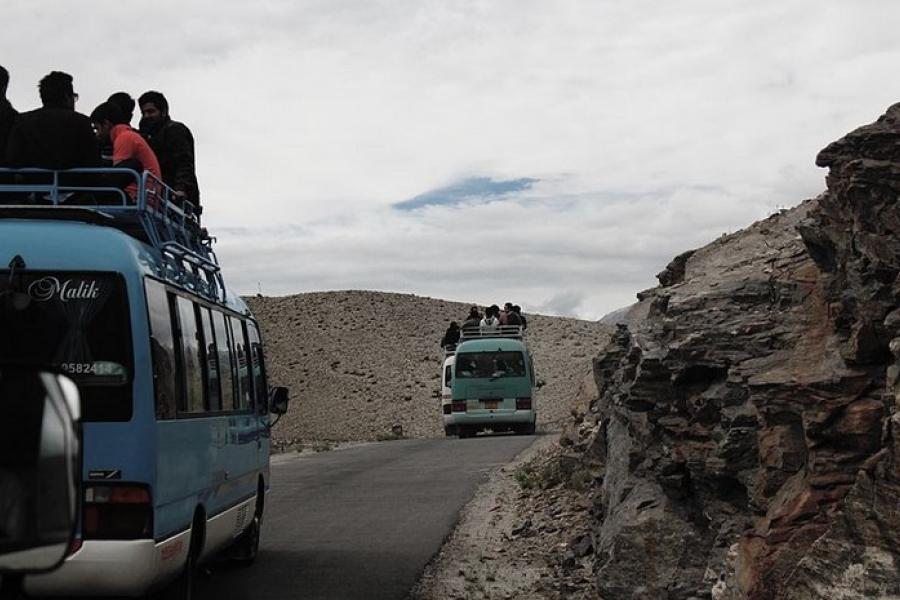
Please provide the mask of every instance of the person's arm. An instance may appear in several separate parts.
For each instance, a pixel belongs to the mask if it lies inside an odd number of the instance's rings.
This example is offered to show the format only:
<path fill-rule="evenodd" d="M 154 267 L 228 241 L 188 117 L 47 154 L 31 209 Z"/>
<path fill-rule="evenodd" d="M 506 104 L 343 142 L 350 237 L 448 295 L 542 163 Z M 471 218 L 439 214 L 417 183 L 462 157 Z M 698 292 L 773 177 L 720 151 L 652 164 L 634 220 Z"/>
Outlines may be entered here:
<path fill-rule="evenodd" d="M 195 168 L 194 139 L 189 129 L 181 123 L 170 125 L 171 150 L 175 165 L 174 189 L 178 192 L 182 192 L 189 195 L 196 179 Z"/>

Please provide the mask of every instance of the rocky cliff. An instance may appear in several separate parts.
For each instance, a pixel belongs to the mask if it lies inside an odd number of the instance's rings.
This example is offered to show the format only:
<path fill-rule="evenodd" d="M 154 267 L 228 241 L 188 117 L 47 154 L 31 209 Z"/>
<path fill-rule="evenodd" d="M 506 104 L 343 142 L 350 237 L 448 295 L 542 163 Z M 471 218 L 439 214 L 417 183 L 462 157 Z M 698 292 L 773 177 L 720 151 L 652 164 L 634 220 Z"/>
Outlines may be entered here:
<path fill-rule="evenodd" d="M 639 294 L 640 301 L 593 364 L 597 391 L 575 443 L 597 479 L 594 489 L 596 580 L 602 599 L 632 598 L 713 599 L 900 598 L 900 222 L 900 103 L 873 124 L 858 129 L 820 152 L 816 163 L 829 169 L 825 194 L 676 259 L 658 276 L 661 286 Z"/>

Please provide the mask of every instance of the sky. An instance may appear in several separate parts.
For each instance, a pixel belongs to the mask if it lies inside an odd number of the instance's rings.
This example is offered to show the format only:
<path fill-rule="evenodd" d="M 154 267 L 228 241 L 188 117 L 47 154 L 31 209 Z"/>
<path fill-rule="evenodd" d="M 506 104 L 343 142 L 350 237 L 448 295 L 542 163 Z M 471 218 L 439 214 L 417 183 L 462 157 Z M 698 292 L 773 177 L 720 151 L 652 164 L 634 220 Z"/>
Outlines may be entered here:
<path fill-rule="evenodd" d="M 900 3 L 869 0 L 684 0 L 677 2 L 586 0 L 208 0 L 143 4 L 101 0 L 3 0 L 0 63 L 12 73 L 8 97 L 19 111 L 38 107 L 37 81 L 52 69 L 73 74 L 81 112 L 88 113 L 112 92 L 158 90 L 167 94 L 173 119 L 186 123 L 194 134 L 205 225 L 217 239 L 216 249 L 227 283 L 241 294 L 281 295 L 312 291 L 362 289 L 409 293 L 464 302 L 521 304 L 523 311 L 594 319 L 635 301 L 636 292 L 656 285 L 655 276 L 674 256 L 823 192 L 825 172 L 814 165 L 816 152 L 854 128 L 873 121 L 900 98 L 900 79 L 893 76 L 900 61 Z"/>

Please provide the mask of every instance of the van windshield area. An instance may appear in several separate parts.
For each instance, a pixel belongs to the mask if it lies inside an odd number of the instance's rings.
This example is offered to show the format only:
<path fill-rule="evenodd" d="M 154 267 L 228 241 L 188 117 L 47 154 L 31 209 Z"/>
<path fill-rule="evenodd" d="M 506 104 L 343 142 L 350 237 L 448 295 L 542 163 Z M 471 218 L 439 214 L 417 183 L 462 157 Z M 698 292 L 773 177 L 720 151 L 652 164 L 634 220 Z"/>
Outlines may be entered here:
<path fill-rule="evenodd" d="M 491 351 L 486 352 L 467 352 L 458 354 L 456 360 L 456 378 L 481 378 L 524 377 L 526 373 L 524 356 L 522 352 L 514 351 Z"/>
<path fill-rule="evenodd" d="M 128 421 L 132 416 L 131 371 L 131 335 L 127 299 L 123 280 L 119 275 L 102 273 L 50 273 L 24 271 L 0 271 L 0 363 L 23 363 L 55 367 L 69 376 L 80 388 L 83 419 L 87 421 Z"/>

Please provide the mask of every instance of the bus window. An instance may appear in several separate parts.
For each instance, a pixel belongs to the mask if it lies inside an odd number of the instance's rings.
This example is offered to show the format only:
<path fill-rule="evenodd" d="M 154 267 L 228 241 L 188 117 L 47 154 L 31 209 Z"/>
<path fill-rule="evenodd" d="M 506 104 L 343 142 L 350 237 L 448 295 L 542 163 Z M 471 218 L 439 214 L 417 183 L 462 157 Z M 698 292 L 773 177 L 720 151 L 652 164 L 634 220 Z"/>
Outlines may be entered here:
<path fill-rule="evenodd" d="M 154 280 L 146 279 L 146 294 L 151 334 L 151 348 L 156 407 L 156 415 L 158 419 L 172 419 L 176 416 L 177 399 L 175 381 L 176 366 L 174 338 L 173 334 L 169 295 L 164 285 Z"/>
<path fill-rule="evenodd" d="M 201 319 L 204 344 L 203 353 L 204 361 L 206 365 L 207 383 L 206 387 L 208 395 L 207 409 L 211 411 L 219 411 L 221 406 L 220 397 L 220 384 L 219 379 L 218 356 L 210 312 L 209 308 L 201 307 L 199 311 Z"/>
<path fill-rule="evenodd" d="M 246 338 L 246 329 L 240 320 L 233 318 L 228 319 L 231 328 L 232 336 L 234 340 L 235 358 L 237 369 L 237 377 L 236 381 L 237 385 L 237 410 L 247 410 L 253 405 L 252 394 L 253 394 L 252 381 L 249 367 L 248 352 L 247 353 L 248 345 Z"/>
<path fill-rule="evenodd" d="M 231 358 L 231 341 L 226 324 L 224 314 L 217 311 L 212 311 L 218 357 L 219 372 L 221 384 L 221 410 L 226 411 L 230 411 L 234 410 L 233 368 Z"/>
<path fill-rule="evenodd" d="M 256 324 L 251 322 L 247 322 L 250 345 L 253 382 L 256 390 L 257 406 L 257 414 L 264 415 L 268 413 L 268 392 L 266 380 L 266 373 L 264 359 L 260 337 Z"/>
<path fill-rule="evenodd" d="M 133 353 L 127 295 L 123 279 L 118 275 L 107 273 L 53 273 L 19 270 L 11 278 L 9 271 L 0 270 L 0 362 L 25 362 L 57 366 L 78 384 L 81 397 L 82 418 L 86 421 L 129 421 L 133 415 L 131 372 Z"/>
<path fill-rule="evenodd" d="M 181 396 L 178 411 L 188 413 L 199 413 L 205 411 L 201 345 L 197 322 L 197 309 L 193 302 L 183 297 L 176 298 L 180 328 L 180 343 L 184 392 Z"/>

